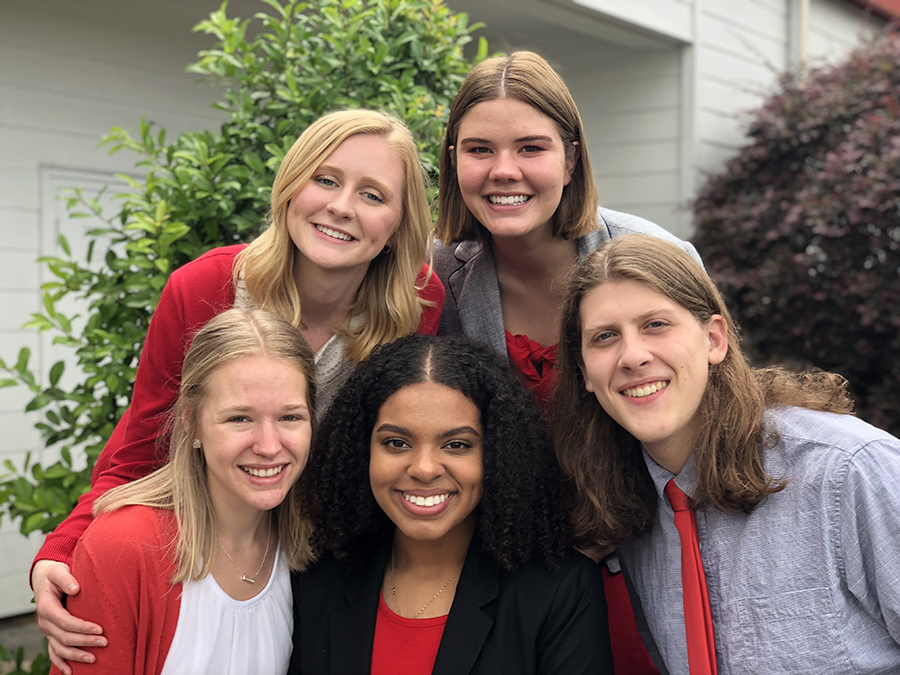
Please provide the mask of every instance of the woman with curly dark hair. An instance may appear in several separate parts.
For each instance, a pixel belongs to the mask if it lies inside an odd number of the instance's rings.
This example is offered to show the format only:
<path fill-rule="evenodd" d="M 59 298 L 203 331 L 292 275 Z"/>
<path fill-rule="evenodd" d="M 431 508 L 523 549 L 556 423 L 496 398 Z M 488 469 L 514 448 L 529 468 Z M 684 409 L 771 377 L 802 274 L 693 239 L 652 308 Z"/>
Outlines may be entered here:
<path fill-rule="evenodd" d="M 376 674 L 402 672 L 406 675 L 433 673 L 612 673 L 602 582 L 592 562 L 566 548 L 568 535 L 559 475 L 549 436 L 531 399 L 503 359 L 489 347 L 460 338 L 440 338 L 412 335 L 376 349 L 343 387 L 318 430 L 305 483 L 307 502 L 317 524 L 315 541 L 323 556 L 315 568 L 294 578 L 295 622 L 291 673 Z"/>

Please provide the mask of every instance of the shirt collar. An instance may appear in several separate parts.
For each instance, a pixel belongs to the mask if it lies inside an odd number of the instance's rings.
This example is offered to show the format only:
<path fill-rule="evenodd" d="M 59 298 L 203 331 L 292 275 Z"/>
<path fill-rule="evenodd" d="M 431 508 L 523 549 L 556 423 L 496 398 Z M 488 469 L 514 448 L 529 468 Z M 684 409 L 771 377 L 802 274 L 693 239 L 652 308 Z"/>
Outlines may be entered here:
<path fill-rule="evenodd" d="M 664 488 L 670 479 L 675 478 L 676 485 L 688 496 L 692 496 L 698 481 L 697 471 L 694 461 L 693 454 L 689 456 L 679 474 L 674 474 L 655 462 L 643 446 L 641 446 L 643 457 L 659 497 L 667 504 L 668 502 L 664 494 Z"/>

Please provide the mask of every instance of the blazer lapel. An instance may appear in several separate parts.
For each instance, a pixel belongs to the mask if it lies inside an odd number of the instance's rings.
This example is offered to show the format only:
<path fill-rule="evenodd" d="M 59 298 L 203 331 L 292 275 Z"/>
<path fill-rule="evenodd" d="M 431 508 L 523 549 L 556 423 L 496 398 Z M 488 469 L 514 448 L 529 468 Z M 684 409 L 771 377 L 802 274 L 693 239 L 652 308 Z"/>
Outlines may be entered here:
<path fill-rule="evenodd" d="M 501 354 L 507 354 L 506 341 L 503 326 L 499 289 L 494 261 L 490 248 L 477 241 L 466 241 L 459 244 L 454 251 L 456 257 L 465 264 L 449 276 L 449 284 L 457 305 L 464 334 L 471 338 L 485 342 Z"/>
<path fill-rule="evenodd" d="M 494 562 L 480 553 L 481 545 L 476 537 L 470 545 L 451 609 L 444 630 L 432 675 L 465 675 L 470 673 L 494 624 L 493 620 L 482 608 L 499 596 L 499 570 Z"/>
<path fill-rule="evenodd" d="M 337 675 L 369 675 L 371 667 L 371 660 L 379 594 L 383 581 L 391 539 L 387 536 L 374 550 L 372 556 L 372 564 L 367 565 L 365 573 L 347 581 L 344 587 L 344 596 L 348 606 L 328 617 L 329 625 L 329 637 L 330 667 L 328 672 Z"/>

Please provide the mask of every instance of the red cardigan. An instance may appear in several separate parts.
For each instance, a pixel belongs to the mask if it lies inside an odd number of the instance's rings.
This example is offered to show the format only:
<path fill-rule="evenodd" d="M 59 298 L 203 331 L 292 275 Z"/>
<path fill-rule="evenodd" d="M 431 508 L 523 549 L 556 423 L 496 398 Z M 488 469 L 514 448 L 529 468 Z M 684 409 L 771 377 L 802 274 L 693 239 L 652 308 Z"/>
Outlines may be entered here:
<path fill-rule="evenodd" d="M 159 444 L 160 431 L 168 413 L 177 398 L 184 355 L 194 333 L 213 317 L 234 306 L 235 292 L 232 279 L 233 261 L 245 245 L 234 245 L 214 249 L 175 271 L 168 281 L 152 319 L 139 363 L 130 407 L 119 422 L 94 467 L 91 490 L 82 496 L 70 516 L 47 536 L 35 560 L 46 559 L 69 563 L 77 541 L 92 521 L 92 510 L 95 499 L 109 489 L 145 476 L 163 464 L 167 457 L 167 446 Z M 431 275 L 420 297 L 433 303 L 434 307 L 423 307 L 418 333 L 436 334 L 444 301 L 444 288 L 436 275 Z M 429 267 L 425 265 L 420 274 L 420 282 Z"/>
<path fill-rule="evenodd" d="M 67 608 L 75 615 L 102 624 L 109 646 L 102 648 L 85 648 L 97 658 L 94 664 L 69 661 L 75 675 L 158 675 L 162 670 L 176 630 L 181 604 L 182 584 L 170 585 L 169 580 L 174 570 L 174 561 L 168 550 L 175 537 L 176 523 L 172 512 L 143 506 L 130 506 L 99 516 L 81 540 L 72 558 L 72 571 L 81 584 L 82 592 L 68 598 Z M 51 674 L 61 675 L 60 671 L 53 666 Z"/>

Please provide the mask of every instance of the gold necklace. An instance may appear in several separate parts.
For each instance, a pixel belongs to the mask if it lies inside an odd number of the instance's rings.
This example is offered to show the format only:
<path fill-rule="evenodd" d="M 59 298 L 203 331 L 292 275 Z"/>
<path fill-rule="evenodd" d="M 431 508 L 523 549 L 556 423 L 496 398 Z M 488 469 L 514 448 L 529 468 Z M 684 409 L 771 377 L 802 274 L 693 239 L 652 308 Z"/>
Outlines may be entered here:
<path fill-rule="evenodd" d="M 256 580 L 261 572 L 266 561 L 270 546 L 271 523 L 272 519 L 270 514 L 267 531 L 267 543 L 264 555 L 259 567 L 255 574 L 252 578 L 245 575 L 239 566 L 225 548 L 221 541 L 216 537 L 219 544 L 225 554 L 241 575 L 241 580 L 253 584 Z"/>
<path fill-rule="evenodd" d="M 416 614 L 412 619 L 417 619 L 430 605 L 453 581 L 461 572 L 463 566 L 461 566 L 420 610 Z M 396 596 L 395 571 L 395 562 L 394 551 L 392 547 L 391 554 L 391 591 L 392 597 L 397 613 L 402 616 Z"/>

